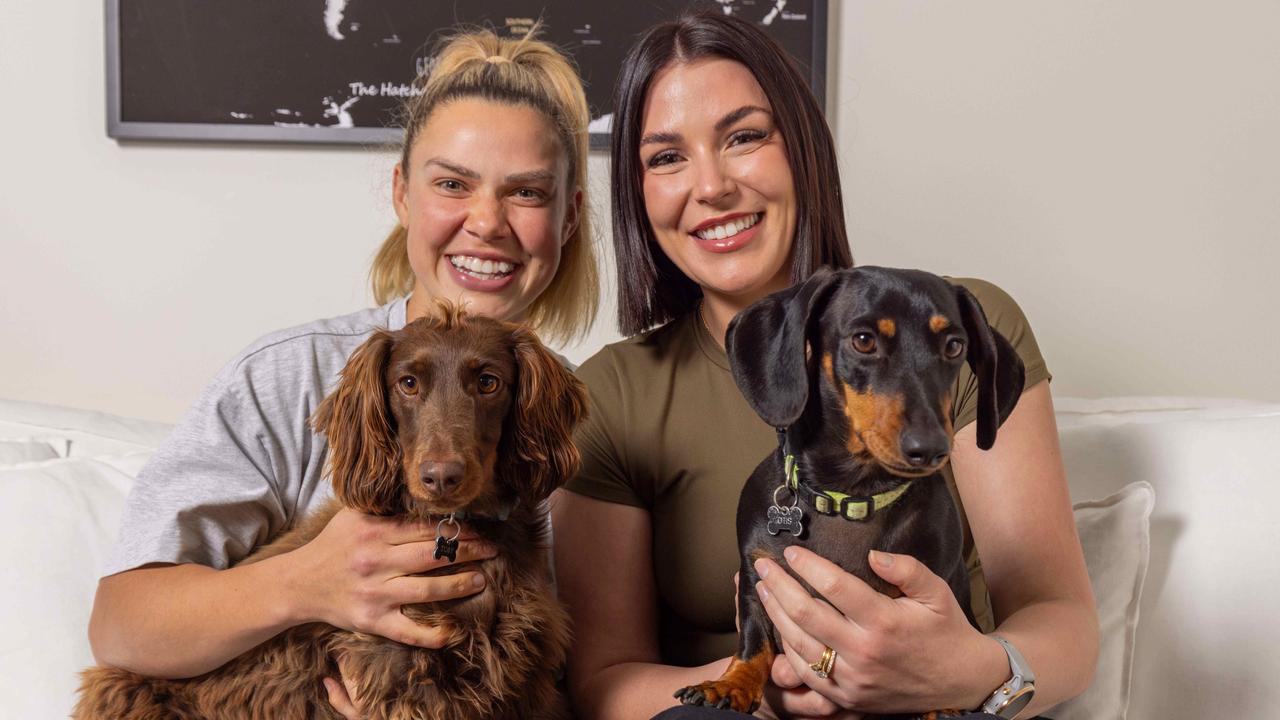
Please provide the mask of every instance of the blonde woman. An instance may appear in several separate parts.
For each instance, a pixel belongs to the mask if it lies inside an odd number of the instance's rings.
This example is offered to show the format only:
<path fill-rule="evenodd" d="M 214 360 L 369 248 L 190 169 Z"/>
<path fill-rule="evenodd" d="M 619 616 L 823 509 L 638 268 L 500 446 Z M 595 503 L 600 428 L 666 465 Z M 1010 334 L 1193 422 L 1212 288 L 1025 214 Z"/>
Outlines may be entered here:
<path fill-rule="evenodd" d="M 415 624 L 399 613 L 402 604 L 449 599 L 477 593 L 484 580 L 477 572 L 444 577 L 410 577 L 443 564 L 432 559 L 430 531 L 344 509 L 314 541 L 293 552 L 239 568 L 232 565 L 331 497 L 331 488 L 322 476 L 327 446 L 305 423 L 335 381 L 348 356 L 376 326 L 396 329 L 418 318 L 439 298 L 465 304 L 472 313 L 512 321 L 526 320 L 545 337 L 568 339 L 590 327 L 599 294 L 585 201 L 588 111 L 580 80 L 572 65 L 551 46 L 533 39 L 502 39 L 487 31 L 447 38 L 407 109 L 402 156 L 393 171 L 393 203 L 399 223 L 376 256 L 370 275 L 378 307 L 273 333 L 254 343 L 222 369 L 140 475 L 126 505 L 119 543 L 99 584 L 89 630 L 97 662 L 156 677 L 182 678 L 207 672 L 291 626 L 318 621 L 430 648 L 443 640 L 436 629 Z M 329 682 L 331 701 L 349 718 L 356 712 L 339 683 Z M 492 547 L 463 542 L 458 561 L 493 556 Z"/>

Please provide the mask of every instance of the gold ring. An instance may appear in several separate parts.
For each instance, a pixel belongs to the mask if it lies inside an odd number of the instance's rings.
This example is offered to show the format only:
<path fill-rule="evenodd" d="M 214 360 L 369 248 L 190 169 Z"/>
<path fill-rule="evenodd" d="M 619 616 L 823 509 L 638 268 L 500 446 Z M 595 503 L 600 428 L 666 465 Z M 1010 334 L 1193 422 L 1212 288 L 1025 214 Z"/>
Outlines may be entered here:
<path fill-rule="evenodd" d="M 835 650 L 828 646 L 826 646 L 820 660 L 811 664 L 810 667 L 820 679 L 827 679 L 832 671 L 837 654 Z"/>

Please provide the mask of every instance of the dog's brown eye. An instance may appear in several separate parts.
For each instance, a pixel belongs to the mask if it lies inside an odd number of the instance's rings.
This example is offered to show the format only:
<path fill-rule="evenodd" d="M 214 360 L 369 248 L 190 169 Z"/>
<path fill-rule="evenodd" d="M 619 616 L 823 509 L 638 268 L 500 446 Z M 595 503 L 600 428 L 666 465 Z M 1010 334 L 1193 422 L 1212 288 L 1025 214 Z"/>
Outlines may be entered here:
<path fill-rule="evenodd" d="M 854 349 L 860 353 L 869 354 L 876 350 L 876 340 L 875 336 L 867 332 L 861 332 L 853 335 L 852 342 Z"/>
<path fill-rule="evenodd" d="M 405 393 L 409 395 L 415 395 L 418 391 L 418 383 L 415 377 L 411 376 L 403 376 L 398 382 L 400 389 Z"/>
<path fill-rule="evenodd" d="M 955 359 L 960 357 L 963 353 L 965 349 L 965 342 L 957 338 L 951 338 L 946 343 L 944 351 L 945 356 L 949 359 Z"/>
<path fill-rule="evenodd" d="M 498 389 L 500 382 L 496 376 L 487 373 L 479 376 L 478 381 L 478 389 L 483 394 L 491 394 Z"/>

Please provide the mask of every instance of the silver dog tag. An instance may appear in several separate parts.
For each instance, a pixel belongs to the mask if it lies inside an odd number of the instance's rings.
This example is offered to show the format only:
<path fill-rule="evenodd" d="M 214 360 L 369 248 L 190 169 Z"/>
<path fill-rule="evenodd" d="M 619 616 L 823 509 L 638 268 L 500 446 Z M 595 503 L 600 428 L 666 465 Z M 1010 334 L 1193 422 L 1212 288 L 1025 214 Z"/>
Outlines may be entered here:
<path fill-rule="evenodd" d="M 770 534 L 775 536 L 782 532 L 790 532 L 794 537 L 799 537 L 803 531 L 803 511 L 799 506 L 795 505 L 788 507 L 784 507 L 774 504 L 767 509 L 767 530 Z"/>

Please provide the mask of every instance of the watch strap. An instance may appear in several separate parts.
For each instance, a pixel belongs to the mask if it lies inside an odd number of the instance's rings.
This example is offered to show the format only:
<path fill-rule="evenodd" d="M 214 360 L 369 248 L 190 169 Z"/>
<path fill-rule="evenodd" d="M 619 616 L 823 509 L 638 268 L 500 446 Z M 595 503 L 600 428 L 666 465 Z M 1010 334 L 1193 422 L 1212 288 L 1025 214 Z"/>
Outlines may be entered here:
<path fill-rule="evenodd" d="M 1013 720 L 1030 701 L 1035 691 L 1035 676 L 1030 666 L 1018 650 L 1005 638 L 992 634 L 991 637 L 1001 644 L 1008 658 L 1012 676 L 993 692 L 986 702 L 980 707 L 981 711 L 994 714 L 1005 720 Z"/>

